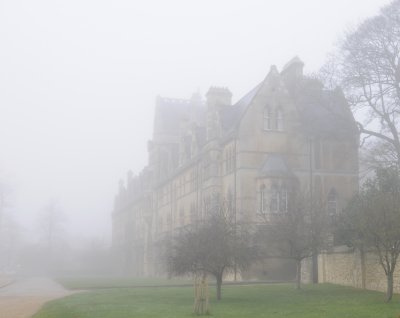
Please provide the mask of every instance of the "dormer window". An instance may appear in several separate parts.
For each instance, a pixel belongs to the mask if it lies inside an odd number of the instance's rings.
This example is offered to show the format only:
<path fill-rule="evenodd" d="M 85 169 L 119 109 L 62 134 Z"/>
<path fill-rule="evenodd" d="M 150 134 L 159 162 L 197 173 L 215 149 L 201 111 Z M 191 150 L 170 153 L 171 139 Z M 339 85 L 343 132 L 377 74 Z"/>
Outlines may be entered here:
<path fill-rule="evenodd" d="M 279 131 L 283 131 L 284 129 L 284 117 L 283 112 L 281 106 L 276 109 L 271 108 L 268 104 L 264 109 L 263 114 L 263 130 L 266 131 L 272 130 Z"/>
<path fill-rule="evenodd" d="M 264 109 L 263 118 L 263 129 L 266 130 L 271 130 L 272 128 L 272 112 L 270 107 L 268 106 L 267 105 Z"/>

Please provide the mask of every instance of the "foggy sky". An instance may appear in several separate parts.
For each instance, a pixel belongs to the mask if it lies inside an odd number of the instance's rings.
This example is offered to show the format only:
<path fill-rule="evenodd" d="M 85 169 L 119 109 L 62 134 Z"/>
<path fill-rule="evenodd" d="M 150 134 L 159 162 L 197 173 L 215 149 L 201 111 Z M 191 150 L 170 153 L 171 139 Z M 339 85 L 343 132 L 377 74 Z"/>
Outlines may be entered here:
<path fill-rule="evenodd" d="M 305 72 L 316 71 L 323 63 L 328 53 L 346 29 L 356 25 L 366 17 L 377 13 L 379 8 L 390 1 L 374 0 L 322 0 L 242 1 L 212 0 L 151 1 L 25 0 L 0 0 L 0 178 L 6 181 L 12 189 L 10 213 L 23 223 L 28 232 L 36 230 L 37 214 L 52 198 L 56 199 L 67 217 L 69 233 L 75 237 L 95 235 L 109 237 L 113 198 L 117 190 L 118 181 L 130 169 L 137 174 L 147 162 L 146 144 L 151 135 L 155 96 L 188 98 L 195 90 L 204 95 L 210 85 L 227 86 L 232 90 L 234 102 L 264 78 L 273 63 L 280 69 L 293 56 L 298 55 L 305 63 Z"/>

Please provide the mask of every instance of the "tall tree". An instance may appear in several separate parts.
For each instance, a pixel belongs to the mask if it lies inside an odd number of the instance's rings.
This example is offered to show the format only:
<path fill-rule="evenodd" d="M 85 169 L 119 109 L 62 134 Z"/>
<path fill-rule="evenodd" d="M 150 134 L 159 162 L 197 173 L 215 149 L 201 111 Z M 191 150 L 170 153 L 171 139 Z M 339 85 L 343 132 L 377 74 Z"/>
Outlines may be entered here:
<path fill-rule="evenodd" d="M 392 299 L 393 291 L 393 276 L 400 253 L 400 179 L 397 171 L 397 167 L 393 168 L 384 168 L 378 169 L 374 178 L 370 179 L 365 183 L 360 192 L 349 204 L 341 216 L 340 226 L 348 245 L 356 247 L 360 246 L 374 252 L 378 255 L 379 262 L 387 278 L 387 286 L 386 301 L 388 302 Z"/>
<path fill-rule="evenodd" d="M 0 179 L 0 232 L 1 232 L 3 225 L 4 217 L 6 208 L 10 206 L 9 200 L 10 190 L 10 189 L 7 184 Z"/>
<path fill-rule="evenodd" d="M 64 228 L 64 224 L 66 220 L 65 216 L 57 204 L 55 200 L 51 200 L 42 210 L 39 216 L 39 225 L 41 232 L 43 241 L 47 248 L 49 253 L 52 254 L 63 236 Z"/>
<path fill-rule="evenodd" d="M 400 109 L 400 0 L 396 0 L 387 6 L 382 8 L 379 15 L 366 20 L 354 31 L 346 35 L 339 48 L 338 52 L 331 57 L 321 71 L 321 75 L 327 85 L 341 85 L 350 104 L 355 111 L 360 113 L 364 120 L 358 123 L 360 132 L 364 137 L 364 141 L 370 138 L 371 148 L 379 148 L 373 152 L 375 159 L 390 165 L 395 164 L 400 166 L 400 140 L 399 131 Z"/>

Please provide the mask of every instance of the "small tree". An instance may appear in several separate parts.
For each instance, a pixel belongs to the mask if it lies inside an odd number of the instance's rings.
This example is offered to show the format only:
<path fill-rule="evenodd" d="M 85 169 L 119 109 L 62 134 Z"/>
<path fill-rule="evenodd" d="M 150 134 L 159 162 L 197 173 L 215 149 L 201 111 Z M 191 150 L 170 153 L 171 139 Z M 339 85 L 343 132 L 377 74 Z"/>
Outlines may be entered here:
<path fill-rule="evenodd" d="M 259 228 L 258 235 L 265 238 L 260 240 L 266 242 L 264 252 L 266 257 L 274 257 L 290 259 L 296 261 L 296 288 L 301 289 L 301 271 L 302 261 L 315 255 L 325 244 L 329 236 L 329 219 L 326 211 L 325 206 L 321 200 L 312 199 L 310 194 L 299 191 L 294 191 L 289 193 L 287 211 L 284 211 L 268 215 L 268 220 Z"/>
<path fill-rule="evenodd" d="M 349 204 L 341 216 L 340 228 L 349 246 L 360 246 L 368 248 L 377 254 L 381 265 L 385 273 L 387 280 L 387 284 L 386 303 L 392 299 L 393 291 L 393 276 L 397 263 L 400 252 L 400 180 L 397 169 L 393 168 L 383 168 L 376 171 L 376 176 L 365 183 L 360 192 Z"/>
<path fill-rule="evenodd" d="M 255 256 L 255 253 L 248 227 L 243 224 L 236 224 L 234 216 L 223 206 L 218 204 L 213 207 L 204 220 L 200 221 L 197 225 L 193 225 L 183 228 L 169 241 L 166 256 L 167 269 L 170 275 L 199 274 L 197 275 L 208 274 L 214 276 L 216 280 L 217 300 L 221 300 L 221 290 L 224 274 L 229 271 L 234 271 L 235 267 L 240 269 L 244 269 L 251 263 Z"/>

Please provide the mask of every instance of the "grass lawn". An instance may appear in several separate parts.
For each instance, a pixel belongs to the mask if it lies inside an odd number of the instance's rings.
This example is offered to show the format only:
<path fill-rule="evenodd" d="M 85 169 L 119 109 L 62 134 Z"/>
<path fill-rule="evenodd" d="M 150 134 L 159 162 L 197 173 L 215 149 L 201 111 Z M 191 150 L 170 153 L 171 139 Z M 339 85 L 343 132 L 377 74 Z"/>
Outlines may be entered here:
<path fill-rule="evenodd" d="M 210 288 L 211 295 L 211 317 L 226 318 L 275 317 L 316 318 L 326 317 L 339 318 L 397 318 L 400 314 L 400 295 L 395 295 L 391 303 L 387 304 L 383 302 L 385 294 L 377 292 L 357 290 L 352 288 L 324 284 L 313 286 L 306 286 L 300 291 L 294 290 L 293 285 L 272 285 L 228 286 L 223 287 L 223 298 L 221 302 L 216 303 L 214 288 Z M 96 290 L 72 295 L 65 298 L 49 302 L 32 318 L 118 318 L 141 317 L 145 318 L 156 317 L 170 318 L 195 317 L 192 313 L 193 289 L 189 287 L 145 287 L 141 288 L 123 288 Z"/>
<path fill-rule="evenodd" d="M 193 280 L 189 279 L 179 279 L 147 278 L 125 277 L 103 276 L 93 276 L 71 277 L 68 276 L 64 277 L 59 277 L 55 279 L 65 287 L 65 288 L 73 290 L 103 289 L 120 287 L 124 288 L 129 287 L 160 286 L 175 286 L 187 285 L 191 286 L 193 284 Z"/>

